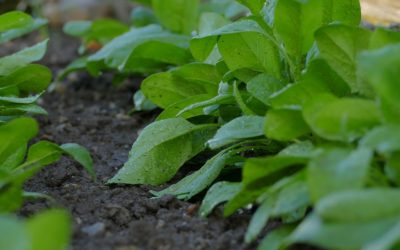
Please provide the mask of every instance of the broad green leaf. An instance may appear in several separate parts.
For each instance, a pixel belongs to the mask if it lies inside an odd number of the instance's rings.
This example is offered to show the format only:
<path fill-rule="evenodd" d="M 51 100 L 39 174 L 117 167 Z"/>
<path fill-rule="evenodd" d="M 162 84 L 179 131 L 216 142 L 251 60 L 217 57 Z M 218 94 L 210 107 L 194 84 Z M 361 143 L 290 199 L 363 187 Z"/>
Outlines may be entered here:
<path fill-rule="evenodd" d="M 318 58 L 312 60 L 307 66 L 306 72 L 301 76 L 300 82 L 304 83 L 303 87 L 304 86 L 308 87 L 307 90 L 312 91 L 311 94 L 317 93 L 317 90 L 322 91 L 328 91 L 334 94 L 339 97 L 349 95 L 351 91 L 350 88 L 346 82 L 329 66 L 325 60 Z"/>
<path fill-rule="evenodd" d="M 399 219 L 384 219 L 376 221 L 360 223 L 325 223 L 317 216 L 312 214 L 300 224 L 289 238 L 289 241 L 295 243 L 306 243 L 328 249 L 363 249 L 362 247 L 374 242 L 399 223 Z M 341 210 L 340 213 L 345 214 Z"/>
<path fill-rule="evenodd" d="M 23 67 L 32 62 L 40 60 L 45 55 L 48 40 L 46 40 L 36 45 L 29 47 L 14 54 L 4 57 L 0 58 L 0 76 L 4 76 L 7 75 L 16 70 Z"/>
<path fill-rule="evenodd" d="M 331 140 L 350 142 L 361 137 L 373 127 L 379 125 L 380 121 L 379 111 L 374 101 L 357 98 L 345 98 L 339 99 L 329 94 L 322 94 L 316 96 L 304 105 L 303 116 L 308 124 L 316 134 L 324 138 Z"/>
<path fill-rule="evenodd" d="M 144 129 L 132 147 L 128 160 L 123 167 L 108 183 L 146 184 L 158 185 L 171 179 L 185 162 L 200 152 L 204 149 L 204 143 L 211 137 L 215 130 L 214 126 L 196 126 L 181 118 L 175 118 L 155 122 Z"/>
<path fill-rule="evenodd" d="M 23 222 L 20 221 L 16 218 L 11 216 L 5 215 L 0 215 L 0 249 L 15 250 L 24 250 L 29 249 L 30 245 L 30 241 L 28 237 L 28 233 Z"/>
<path fill-rule="evenodd" d="M 181 65 L 190 62 L 192 58 L 190 53 L 188 49 L 184 47 L 169 42 L 159 41 L 148 41 L 144 43 L 139 45 L 138 45 L 122 65 L 118 66 L 120 71 L 133 72 L 156 72 L 159 68 L 170 64 L 173 65 Z"/>
<path fill-rule="evenodd" d="M 274 43 L 262 33 L 251 32 L 245 32 L 221 35 L 218 41 L 218 48 L 225 62 L 230 70 L 233 71 L 244 68 L 260 72 L 265 72 L 279 79 L 281 78 L 281 61 L 278 49 Z"/>
<path fill-rule="evenodd" d="M 396 189 L 392 189 L 376 188 L 377 189 L 356 190 L 352 191 L 338 192 L 328 196 L 318 202 L 315 209 L 318 215 L 325 220 L 340 223 L 356 223 L 380 220 L 392 218 L 393 219 L 398 218 L 400 214 L 400 190 Z"/>
<path fill-rule="evenodd" d="M 45 166 L 53 163 L 57 161 L 61 158 L 62 152 L 59 148 L 59 146 L 58 145 L 51 142 L 45 141 L 39 141 L 30 147 L 28 153 L 26 160 L 26 162 L 22 165 L 32 165 L 37 163 L 41 165 L 41 166 Z M 21 168 L 21 166 L 18 167 Z"/>
<path fill-rule="evenodd" d="M 70 233 L 71 228 L 69 215 L 65 211 L 59 210 L 49 210 L 36 215 L 28 220 L 26 225 L 26 229 L 29 235 L 30 240 L 30 249 L 35 250 L 64 250 L 68 248 Z"/>
<path fill-rule="evenodd" d="M 238 141 L 244 139 L 257 137 L 263 135 L 263 130 L 264 118 L 257 116 L 243 116 L 229 122 L 221 127 L 217 132 L 214 137 L 207 142 L 207 145 L 212 149 L 216 149 Z"/>
<path fill-rule="evenodd" d="M 320 153 L 312 158 L 308 165 L 307 172 L 307 182 L 310 194 L 313 201 L 316 201 L 332 193 L 340 191 L 360 189 L 364 187 L 367 181 L 373 154 L 370 150 L 364 149 L 353 150 L 344 148 L 336 148 L 332 149 L 322 149 Z"/>
<path fill-rule="evenodd" d="M 178 33 L 189 34 L 195 30 L 197 24 L 199 11 L 199 0 L 152 0 L 152 5 L 155 15 L 163 26 L 173 31 Z"/>
<path fill-rule="evenodd" d="M 217 91 L 218 85 L 222 80 L 215 66 L 210 64 L 200 63 L 190 63 L 174 69 L 171 71 L 174 75 L 185 79 L 190 81 L 203 83 L 204 84 L 209 84 L 211 89 L 215 90 L 215 94 Z"/>
<path fill-rule="evenodd" d="M 188 48 L 188 38 L 184 36 L 175 35 L 163 30 L 160 26 L 156 25 L 151 25 L 146 27 L 140 28 L 134 28 L 122 35 L 117 37 L 110 42 L 97 52 L 89 57 L 88 60 L 89 62 L 96 63 L 103 62 L 109 67 L 117 69 L 123 67 L 131 55 L 133 56 L 138 46 L 150 41 L 160 42 L 175 45 L 184 48 Z"/>
<path fill-rule="evenodd" d="M 37 18 L 33 20 L 34 21 L 22 27 L 9 30 L 0 34 L 0 44 L 11 40 L 22 36 L 40 28 L 46 25 L 49 22 L 45 19 L 39 18 Z"/>
<path fill-rule="evenodd" d="M 70 156 L 86 169 L 86 170 L 90 175 L 93 179 L 96 179 L 96 174 L 93 168 L 93 161 L 88 150 L 85 148 L 75 143 L 67 143 L 69 144 L 64 144 L 60 146 L 60 149 L 62 149 L 64 153 L 68 154 Z"/>
<path fill-rule="evenodd" d="M 193 55 L 196 60 L 201 61 L 205 61 L 209 56 L 213 50 L 218 41 L 219 36 L 224 35 L 245 33 L 249 32 L 254 33 L 264 34 L 267 38 L 271 36 L 262 28 L 260 26 L 256 21 L 248 19 L 244 19 L 224 26 L 218 29 L 212 31 L 208 33 L 201 34 L 198 36 L 193 38 L 190 42 L 190 48 Z"/>
<path fill-rule="evenodd" d="M 209 160 L 197 171 L 187 176 L 178 182 L 161 191 L 151 193 L 158 197 L 162 197 L 164 195 L 173 195 L 180 199 L 188 200 L 205 189 L 213 183 L 217 178 L 225 166 L 228 159 L 232 156 L 232 152 L 228 151 L 221 151 L 221 152 Z"/>
<path fill-rule="evenodd" d="M 0 33 L 7 31 L 12 29 L 21 28 L 30 24 L 33 20 L 31 17 L 23 12 L 19 11 L 12 11 L 4 14 L 0 15 Z"/>
<path fill-rule="evenodd" d="M 368 132 L 361 140 L 359 146 L 369 148 L 375 150 L 380 153 L 387 154 L 397 151 L 400 151 L 400 126 L 396 125 L 385 125 L 376 128 Z"/>
<path fill-rule="evenodd" d="M 296 110 L 282 109 L 272 109 L 268 111 L 266 116 L 264 130 L 265 134 L 268 138 L 280 141 L 289 141 L 311 132 L 309 126 L 305 122 L 303 117 L 301 111 Z"/>
<path fill-rule="evenodd" d="M 365 94 L 369 94 L 369 88 L 358 84 L 356 74 L 356 57 L 358 53 L 369 48 L 369 45 L 371 36 L 371 32 L 365 29 L 347 26 L 340 24 L 333 24 L 319 29 L 315 34 L 315 38 L 321 55 L 327 62 L 338 74 L 341 77 L 346 81 L 351 88 L 352 92 L 355 92 Z"/>
<path fill-rule="evenodd" d="M 0 168 L 3 170 L 12 170 L 20 164 L 24 158 L 27 147 L 27 142 L 37 135 L 38 131 L 38 125 L 36 121 L 30 118 L 19 118 L 0 126 L 0 141 L 2 142 L 0 145 Z"/>
<path fill-rule="evenodd" d="M 41 65 L 35 64 L 30 64 L 14 71 L 10 74 L 6 76 L 0 78 L 0 88 L 6 86 L 15 86 L 22 91 L 38 93 L 43 91 L 47 88 L 51 81 L 52 77 L 52 72 L 46 67 Z"/>
<path fill-rule="evenodd" d="M 284 87 L 283 83 L 277 79 L 269 75 L 265 74 L 259 74 L 248 82 L 247 85 L 247 91 L 260 101 L 267 105 L 271 105 L 270 104 L 269 98 Z"/>
<path fill-rule="evenodd" d="M 162 108 L 166 108 L 171 105 L 177 102 L 189 97 L 207 93 L 207 89 L 200 84 L 190 81 L 184 79 L 176 76 L 170 72 L 164 72 L 162 73 L 154 74 L 144 80 L 141 86 L 141 89 L 144 95 L 151 101 L 158 106 Z"/>
<path fill-rule="evenodd" d="M 379 98 L 380 102 L 380 106 L 386 122 L 400 124 L 400 91 L 398 79 L 400 75 L 400 72 L 397 70 L 400 64 L 400 45 L 391 45 L 376 51 L 362 53 L 358 58 L 359 74 L 375 91 Z"/>
<path fill-rule="evenodd" d="M 205 217 L 210 214 L 213 209 L 220 204 L 229 200 L 235 195 L 237 194 L 240 189 L 240 183 L 226 182 L 222 181 L 224 182 L 219 182 L 214 184 L 213 186 L 209 188 L 206 195 L 203 200 L 201 206 L 199 210 L 199 213 L 201 217 Z"/>

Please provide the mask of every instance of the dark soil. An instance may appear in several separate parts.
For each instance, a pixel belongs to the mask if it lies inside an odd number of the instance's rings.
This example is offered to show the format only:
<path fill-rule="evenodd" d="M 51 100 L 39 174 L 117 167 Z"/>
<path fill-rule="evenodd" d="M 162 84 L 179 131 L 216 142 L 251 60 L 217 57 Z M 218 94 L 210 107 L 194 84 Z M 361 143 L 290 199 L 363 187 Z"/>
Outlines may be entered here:
<path fill-rule="evenodd" d="M 142 128 L 154 118 L 155 114 L 136 114 L 131 117 L 126 115 L 132 107 L 131 98 L 140 81 L 133 80 L 119 88 L 111 86 L 111 76 L 104 76 L 99 79 L 93 79 L 84 74 L 77 74 L 62 84 L 56 86 L 52 92 L 45 95 L 41 104 L 49 112 L 49 116 L 39 118 L 41 125 L 40 139 L 53 141 L 60 144 L 71 142 L 76 142 L 88 148 L 92 154 L 98 179 L 94 182 L 83 169 L 68 158 L 64 158 L 55 165 L 46 168 L 25 185 L 25 190 L 44 193 L 54 198 L 58 206 L 65 208 L 71 213 L 73 220 L 72 248 L 76 250 L 96 250 L 177 249 L 181 250 L 200 249 L 255 249 L 255 245 L 248 246 L 243 243 L 243 237 L 251 215 L 245 213 L 237 214 L 227 219 L 222 218 L 222 209 L 218 208 L 208 219 L 202 219 L 197 216 L 198 203 L 183 202 L 169 196 L 158 199 L 152 199 L 147 186 L 108 186 L 104 184 L 127 160 L 129 149 Z M 56 71 L 63 66 L 71 57 L 75 56 L 70 48 L 74 48 L 76 43 L 57 38 L 51 40 L 49 56 L 44 62 Z M 54 206 L 50 201 L 33 201 L 25 204 L 20 214 L 27 217 L 40 210 Z"/>

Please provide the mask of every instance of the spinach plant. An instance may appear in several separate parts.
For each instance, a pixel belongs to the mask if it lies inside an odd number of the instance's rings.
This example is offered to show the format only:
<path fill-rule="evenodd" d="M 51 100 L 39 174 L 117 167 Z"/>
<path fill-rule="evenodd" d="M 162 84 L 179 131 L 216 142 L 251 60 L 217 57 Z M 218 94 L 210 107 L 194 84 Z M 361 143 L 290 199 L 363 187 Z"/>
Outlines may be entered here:
<path fill-rule="evenodd" d="M 46 114 L 45 110 L 36 104 L 37 101 L 47 88 L 51 81 L 52 75 L 50 69 L 44 66 L 31 63 L 40 60 L 45 55 L 47 40 L 8 56 L 0 58 L 0 205 L 0 248 L 20 250 L 29 249 L 45 250 L 66 249 L 69 237 L 69 219 L 65 212 L 56 210 L 45 212 L 23 222 L 7 214 L 19 210 L 24 198 L 44 197 L 42 194 L 23 192 L 23 184 L 37 172 L 45 166 L 58 161 L 63 154 L 69 155 L 87 169 L 91 176 L 95 177 L 92 160 L 88 151 L 80 145 L 71 143 L 60 146 L 47 141 L 39 141 L 31 145 L 30 141 L 38 134 L 38 123 L 30 116 L 40 114 Z M 35 20 L 23 12 L 13 11 L 0 16 L 0 43 L 25 34 L 41 26 L 43 22 Z M 42 233 L 45 228 L 46 234 Z"/>

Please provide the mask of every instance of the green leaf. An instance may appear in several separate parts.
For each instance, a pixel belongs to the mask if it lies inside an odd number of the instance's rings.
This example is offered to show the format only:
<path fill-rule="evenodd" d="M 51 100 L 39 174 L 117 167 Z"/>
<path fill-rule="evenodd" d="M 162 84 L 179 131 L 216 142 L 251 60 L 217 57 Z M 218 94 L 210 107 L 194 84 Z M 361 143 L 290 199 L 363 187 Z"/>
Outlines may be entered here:
<path fill-rule="evenodd" d="M 311 214 L 306 220 L 301 223 L 289 238 L 290 242 L 302 243 L 306 243 L 329 249 L 364 249 L 363 246 L 365 246 L 379 238 L 399 223 L 398 219 L 389 219 L 363 223 L 325 223 L 315 215 Z"/>
<path fill-rule="evenodd" d="M 39 18 L 37 18 L 33 20 L 34 21 L 22 27 L 9 30 L 0 34 L 0 44 L 11 40 L 22 36 L 40 28 L 46 25 L 49 22 L 45 19 Z"/>
<path fill-rule="evenodd" d="M 184 178 L 177 183 L 172 185 L 165 189 L 159 192 L 152 192 L 152 194 L 158 197 L 161 197 L 168 194 L 173 195 L 180 199 L 188 200 L 205 189 L 213 183 L 217 178 L 220 174 L 222 170 L 225 166 L 228 159 L 232 156 L 232 152 L 228 151 L 222 151 L 216 155 L 205 163 L 200 169 Z"/>
<path fill-rule="evenodd" d="M 311 132 L 309 126 L 305 122 L 302 115 L 301 111 L 296 110 L 282 109 L 273 109 L 269 110 L 266 116 L 264 130 L 265 134 L 268 138 L 280 141 L 289 141 Z"/>
<path fill-rule="evenodd" d="M 0 33 L 13 29 L 20 28 L 30 24 L 33 20 L 31 17 L 23 12 L 19 11 L 13 11 L 0 15 Z"/>
<path fill-rule="evenodd" d="M 266 1 L 264 0 L 238 0 L 238 2 L 246 6 L 247 7 L 256 15 L 259 13 L 265 4 Z"/>
<path fill-rule="evenodd" d="M 389 154 L 396 151 L 400 151 L 400 126 L 396 125 L 385 125 L 376 128 L 368 132 L 360 142 L 359 146 L 369 148 L 375 150 L 380 153 Z"/>
<path fill-rule="evenodd" d="M 214 96 L 207 94 L 200 94 L 202 95 L 191 96 L 187 98 L 172 104 L 166 108 L 165 109 L 157 118 L 157 120 L 162 120 L 171 118 L 180 117 L 187 119 L 194 117 L 199 116 L 204 114 L 203 109 L 204 108 L 200 107 L 195 109 L 188 110 L 187 112 L 180 114 L 179 113 L 187 107 L 197 103 L 206 101 L 211 99 Z"/>
<path fill-rule="evenodd" d="M 141 89 L 144 95 L 151 101 L 158 106 L 162 108 L 166 108 L 171 105 L 177 102 L 189 97 L 207 93 L 207 89 L 203 86 L 195 82 L 189 81 L 174 75 L 170 72 L 164 72 L 162 73 L 154 74 L 144 80 L 141 86 Z"/>
<path fill-rule="evenodd" d="M 171 71 L 175 76 L 183 78 L 190 81 L 197 82 L 204 84 L 209 84 L 211 89 L 216 93 L 217 91 L 218 85 L 222 80 L 215 66 L 210 64 L 200 63 L 190 63 L 174 69 Z"/>
<path fill-rule="evenodd" d="M 262 230 L 268 222 L 272 214 L 273 208 L 274 210 L 275 201 L 275 197 L 270 197 L 272 198 L 267 198 L 258 208 L 252 217 L 249 225 L 246 232 L 245 239 L 245 243 L 249 243 L 255 240 L 261 232 Z"/>
<path fill-rule="evenodd" d="M 3 141 L 0 145 L 0 168 L 3 170 L 11 170 L 18 166 L 24 159 L 27 146 L 27 142 L 37 135 L 38 131 L 38 125 L 36 121 L 31 118 L 19 118 L 0 126 L 0 141 Z"/>
<path fill-rule="evenodd" d="M 30 249 L 35 250 L 63 250 L 68 248 L 69 241 L 70 237 L 70 228 L 71 230 L 70 219 L 68 213 L 64 211 L 60 210 L 49 210 L 41 213 L 31 218 L 27 221 L 26 228 L 31 240 L 30 245 Z"/>
<path fill-rule="evenodd" d="M 135 58 L 135 53 L 139 51 L 138 47 L 148 42 L 158 42 L 179 47 L 183 49 L 187 49 L 189 40 L 187 36 L 176 35 L 164 30 L 159 25 L 152 25 L 142 28 L 134 28 L 122 35 L 117 37 L 114 39 L 93 55 L 89 56 L 88 61 L 91 63 L 99 63 L 104 62 L 107 66 L 111 68 L 123 70 L 127 62 L 130 57 Z"/>
<path fill-rule="evenodd" d="M 61 158 L 62 152 L 59 148 L 59 146 L 58 145 L 51 142 L 45 141 L 39 141 L 30 147 L 28 153 L 26 160 L 26 161 L 22 166 L 28 166 L 36 164 L 40 164 L 41 166 L 45 166 L 53 163 L 57 161 Z M 19 168 L 22 168 L 20 165 Z"/>
<path fill-rule="evenodd" d="M 207 145 L 212 149 L 216 149 L 238 141 L 244 139 L 257 137 L 263 135 L 263 130 L 264 118 L 257 116 L 244 116 L 237 118 L 222 126 L 217 132 L 214 137 L 207 142 Z"/>
<path fill-rule="evenodd" d="M 19 69 L 4 77 L 0 78 L 0 87 L 9 86 L 15 86 L 22 91 L 38 93 L 43 91 L 47 88 L 51 81 L 52 77 L 52 72 L 46 67 L 41 65 L 35 64 L 30 64 Z"/>
<path fill-rule="evenodd" d="M 393 189 L 375 188 L 377 189 L 358 190 L 342 192 L 337 192 L 321 200 L 316 204 L 316 213 L 325 220 L 334 222 L 345 223 L 353 223 L 366 222 L 393 218 L 398 218 L 400 214 L 400 191 L 397 189 Z"/>
<path fill-rule="evenodd" d="M 203 200 L 201 206 L 199 210 L 199 213 L 201 217 L 205 217 L 209 215 L 214 208 L 220 204 L 229 200 L 237 194 L 241 187 L 240 188 L 240 183 L 226 182 L 218 182 L 213 185 L 213 186 L 209 188 L 206 195 Z"/>
<path fill-rule="evenodd" d="M 331 140 L 350 142 L 361 137 L 370 129 L 380 123 L 380 118 L 378 109 L 373 101 L 359 98 L 345 98 L 339 99 L 329 94 L 323 94 L 315 96 L 304 105 L 303 116 L 308 124 L 316 134 L 324 138 Z"/>
<path fill-rule="evenodd" d="M 279 228 L 268 233 L 264 239 L 261 242 L 257 250 L 278 250 L 282 249 L 283 246 L 286 239 L 293 231 L 293 227 L 291 226 L 281 226 Z"/>
<path fill-rule="evenodd" d="M 366 185 L 373 154 L 369 149 L 362 149 L 354 150 L 343 148 L 334 148 L 332 149 L 323 149 L 315 156 L 311 160 L 308 165 L 307 172 L 307 180 L 309 191 L 313 201 L 316 201 L 332 193 L 340 191 L 360 189 Z"/>
<path fill-rule="evenodd" d="M 7 75 L 16 70 L 23 67 L 32 62 L 40 60 L 45 55 L 48 40 L 44 41 L 31 47 L 29 47 L 23 50 L 11 55 L 4 57 L 0 58 L 0 76 L 2 76 Z"/>
<path fill-rule="evenodd" d="M 195 30 L 198 18 L 199 4 L 199 0 L 152 0 L 152 6 L 155 14 L 158 19 L 162 25 L 173 31 L 178 33 L 189 34 Z"/>
<path fill-rule="evenodd" d="M 260 72 L 265 72 L 279 79 L 281 78 L 281 61 L 278 49 L 274 43 L 262 33 L 259 33 L 247 31 L 245 32 L 221 35 L 218 41 L 218 48 L 223 58 L 229 69 L 233 71 L 244 68 Z"/>
<path fill-rule="evenodd" d="M 155 16 L 153 11 L 150 8 L 146 7 L 138 6 L 132 10 L 130 17 L 132 25 L 136 27 L 142 27 L 147 26 L 151 24 L 157 23 L 157 20 Z"/>
<path fill-rule="evenodd" d="M 358 58 L 359 74 L 374 90 L 378 96 L 380 101 L 380 106 L 386 122 L 400 124 L 400 102 L 398 101 L 400 97 L 400 91 L 399 84 L 397 80 L 400 76 L 400 74 L 397 70 L 400 64 L 400 45 L 391 45 L 376 51 L 362 53 Z"/>
<path fill-rule="evenodd" d="M 141 90 L 137 90 L 139 91 L 136 91 L 133 97 L 134 107 L 134 111 L 149 111 L 153 110 L 158 107 L 157 106 L 144 96 L 143 92 Z M 170 117 L 168 118 L 173 118 L 174 116 Z"/>
<path fill-rule="evenodd" d="M 346 26 L 341 24 L 333 24 L 319 29 L 315 34 L 315 38 L 321 55 L 327 62 L 338 74 L 341 77 L 346 81 L 351 88 L 352 92 L 367 94 L 369 93 L 369 88 L 358 84 L 356 74 L 356 57 L 358 53 L 369 48 L 369 43 L 371 36 L 371 32 L 362 28 Z"/>
<path fill-rule="evenodd" d="M 243 185 L 241 190 L 233 199 L 229 201 L 225 208 L 224 214 L 227 216 L 233 214 L 238 209 L 254 201 L 272 185 L 283 177 L 293 173 L 307 163 L 309 157 L 299 156 L 278 156 L 261 158 L 253 158 L 246 161 L 243 170 Z"/>
<path fill-rule="evenodd" d="M 196 60 L 201 61 L 205 61 L 209 56 L 213 50 L 218 41 L 219 36 L 224 35 L 246 33 L 248 32 L 264 34 L 267 38 L 270 36 L 265 30 L 261 28 L 259 24 L 254 20 L 244 19 L 224 26 L 215 30 L 213 30 L 208 33 L 204 33 L 198 36 L 193 38 L 190 42 L 190 48 L 193 55 Z"/>
<path fill-rule="evenodd" d="M 274 31 L 283 43 L 287 52 L 294 60 L 294 73 L 299 77 L 302 61 L 302 56 L 308 52 L 314 41 L 314 32 L 323 25 L 336 21 L 355 26 L 359 24 L 361 17 L 359 0 L 310 0 L 306 1 L 294 0 L 279 0 L 276 4 L 275 8 L 274 27 Z"/>
<path fill-rule="evenodd" d="M 60 150 L 61 148 L 65 153 L 69 155 L 81 165 L 83 166 L 93 179 L 96 179 L 96 174 L 93 167 L 93 161 L 88 150 L 85 148 L 77 144 L 73 143 L 67 143 L 69 144 L 64 144 L 60 146 Z"/>
<path fill-rule="evenodd" d="M 187 48 L 170 42 L 158 41 L 148 41 L 140 45 L 139 44 L 122 65 L 119 66 L 120 71 L 135 72 L 156 72 L 159 68 L 169 64 L 174 65 L 181 65 L 190 62 L 192 58 L 190 53 Z"/>
<path fill-rule="evenodd" d="M 92 22 L 90 21 L 69 21 L 71 22 L 67 22 L 63 27 L 63 32 L 67 34 L 68 35 L 73 36 L 82 37 L 89 32 L 92 26 Z"/>
<path fill-rule="evenodd" d="M 146 184 L 158 185 L 171 179 L 185 162 L 200 152 L 204 149 L 204 143 L 211 137 L 215 130 L 214 126 L 196 126 L 181 118 L 175 118 L 155 122 L 144 129 L 134 144 L 129 155 L 129 159 L 119 171 L 108 183 Z"/>
<path fill-rule="evenodd" d="M 277 79 L 269 75 L 265 74 L 259 74 L 248 82 L 247 85 L 247 91 L 260 101 L 267 105 L 271 105 L 269 100 L 271 96 L 280 90 L 284 87 L 283 83 Z"/>
<path fill-rule="evenodd" d="M 15 250 L 25 250 L 30 248 L 30 242 L 28 237 L 28 233 L 24 225 L 24 223 L 13 217 L 5 215 L 0 215 L 0 249 Z"/>
<path fill-rule="evenodd" d="M 5 103 L 22 104 L 30 104 L 34 103 L 40 98 L 43 93 L 43 92 L 41 93 L 33 96 L 27 97 L 6 97 L 0 96 L 0 103 Z"/>

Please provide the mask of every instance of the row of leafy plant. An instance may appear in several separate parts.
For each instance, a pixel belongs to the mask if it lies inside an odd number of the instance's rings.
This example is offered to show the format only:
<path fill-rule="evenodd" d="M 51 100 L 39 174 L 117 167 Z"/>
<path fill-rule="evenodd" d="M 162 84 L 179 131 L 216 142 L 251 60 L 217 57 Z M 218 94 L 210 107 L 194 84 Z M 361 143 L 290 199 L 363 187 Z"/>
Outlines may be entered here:
<path fill-rule="evenodd" d="M 159 185 L 169 181 L 183 165 L 195 157 L 196 162 L 212 154 L 202 167 L 164 190 L 152 192 L 157 198 L 168 193 L 186 201 L 208 189 L 200 210 L 200 216 L 207 216 L 217 204 L 227 202 L 223 213 L 228 216 L 250 204 L 256 205 L 257 209 L 250 223 L 245 239 L 249 243 L 258 238 L 270 219 L 283 222 L 280 227 L 266 235 L 258 249 L 282 249 L 294 244 L 305 243 L 329 249 L 393 249 L 398 247 L 400 219 L 400 70 L 400 33 L 382 28 L 371 30 L 360 26 L 361 17 L 359 0 L 267 0 L 215 1 L 183 0 L 150 0 L 140 2 L 146 6 L 134 11 L 132 28 L 107 20 L 68 23 L 65 28 L 67 33 L 82 37 L 85 43 L 80 51 L 86 56 L 71 64 L 66 73 L 84 68 L 96 76 L 105 71 L 115 71 L 118 80 L 132 73 L 151 74 L 143 81 L 140 92 L 135 95 L 137 109 L 151 109 L 155 106 L 164 109 L 156 121 L 145 128 L 131 149 L 128 162 L 108 183 Z"/>
<path fill-rule="evenodd" d="M 66 249 L 68 246 L 70 230 L 70 221 L 68 213 L 62 210 L 54 209 L 42 212 L 24 221 L 11 214 L 19 209 L 25 199 L 50 198 L 43 194 L 23 191 L 23 184 L 45 166 L 49 165 L 59 160 L 63 154 L 69 155 L 86 168 L 91 175 L 95 178 L 92 164 L 92 160 L 87 150 L 77 144 L 69 143 L 60 146 L 48 141 L 38 141 L 32 144 L 30 141 L 38 135 L 38 123 L 31 116 L 36 115 L 47 115 L 46 111 L 36 104 L 52 80 L 52 72 L 47 67 L 32 63 L 43 58 L 46 51 L 47 40 L 10 55 L 0 58 L 0 249 L 17 250 L 49 250 Z M 34 19 L 25 13 L 17 11 L 13 11 L 0 15 L 0 44 L 29 33 L 45 25 L 46 21 L 42 19 Z"/>

